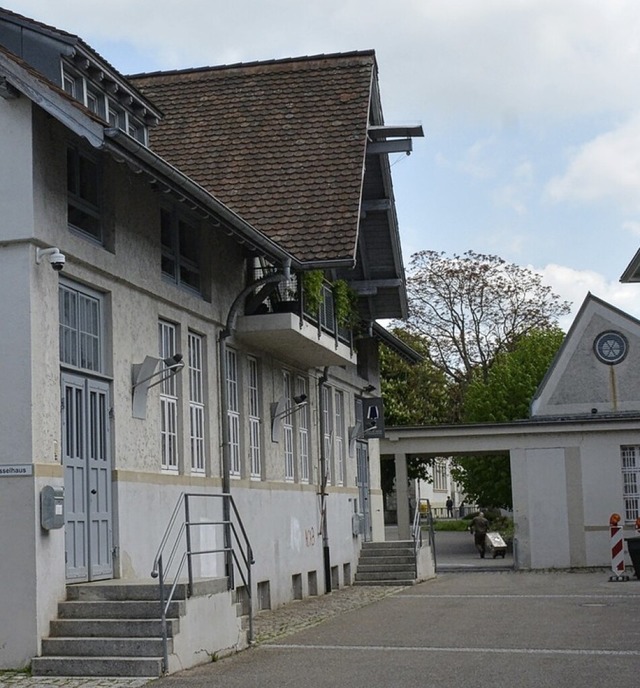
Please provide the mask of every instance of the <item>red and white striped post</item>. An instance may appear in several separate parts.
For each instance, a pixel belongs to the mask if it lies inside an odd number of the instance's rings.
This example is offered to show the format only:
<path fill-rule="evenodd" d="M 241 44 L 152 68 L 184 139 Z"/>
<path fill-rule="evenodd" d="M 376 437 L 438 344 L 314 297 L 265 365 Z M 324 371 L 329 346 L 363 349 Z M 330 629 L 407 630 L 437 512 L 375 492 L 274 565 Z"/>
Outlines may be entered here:
<path fill-rule="evenodd" d="M 613 513 L 610 518 L 609 524 L 611 547 L 611 563 L 612 576 L 608 579 L 611 581 L 629 581 L 629 576 L 625 574 L 624 551 L 623 526 L 619 525 L 621 518 L 619 514 Z"/>

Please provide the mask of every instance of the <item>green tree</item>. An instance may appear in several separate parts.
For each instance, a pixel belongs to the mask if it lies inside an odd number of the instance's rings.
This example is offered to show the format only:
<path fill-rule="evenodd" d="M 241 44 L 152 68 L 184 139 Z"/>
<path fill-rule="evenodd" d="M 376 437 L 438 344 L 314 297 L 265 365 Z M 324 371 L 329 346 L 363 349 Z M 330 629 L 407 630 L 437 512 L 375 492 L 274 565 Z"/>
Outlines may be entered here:
<path fill-rule="evenodd" d="M 529 403 L 553 360 L 564 338 L 564 334 L 558 327 L 530 331 L 516 340 L 511 349 L 497 355 L 485 376 L 478 372 L 467 387 L 463 409 L 464 422 L 502 422 L 527 418 L 529 414 Z M 475 457 L 456 457 L 453 474 L 470 498 L 483 505 L 510 508 L 512 504 L 512 495 L 509 457 L 504 455 Z"/>
<path fill-rule="evenodd" d="M 412 334 L 401 328 L 395 328 L 392 333 L 423 356 L 424 360 L 417 364 L 410 363 L 396 353 L 385 347 L 380 348 L 381 390 L 385 412 L 385 425 L 390 426 L 417 426 L 452 422 L 454 415 L 452 411 L 456 397 L 456 388 L 443 373 L 434 367 L 427 356 L 428 344 L 423 336 Z M 408 475 L 410 479 L 430 480 L 430 459 L 414 457 L 408 460 Z M 381 470 L 382 492 L 386 495 L 392 491 L 395 477 L 395 466 L 393 461 L 382 461 Z"/>
<path fill-rule="evenodd" d="M 412 255 L 407 283 L 409 300 L 409 315 L 407 329 L 428 339 L 427 355 L 432 364 L 449 378 L 463 386 L 479 373 L 485 380 L 496 356 L 511 349 L 517 339 L 531 331 L 553 327 L 559 318 L 569 312 L 570 304 L 562 301 L 549 287 L 542 284 L 540 275 L 528 268 L 511 264 L 496 256 L 480 254 L 471 251 L 450 257 L 436 251 L 422 251 Z"/>

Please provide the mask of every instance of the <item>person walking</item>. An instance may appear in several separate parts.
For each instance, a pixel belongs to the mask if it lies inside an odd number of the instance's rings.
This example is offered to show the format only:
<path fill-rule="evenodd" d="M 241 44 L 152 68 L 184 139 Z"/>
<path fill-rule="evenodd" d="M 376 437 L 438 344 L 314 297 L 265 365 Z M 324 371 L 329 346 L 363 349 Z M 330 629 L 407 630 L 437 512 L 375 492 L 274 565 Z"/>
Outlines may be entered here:
<path fill-rule="evenodd" d="M 453 511 L 454 503 L 451 497 L 452 496 L 448 496 L 446 501 L 446 505 L 447 513 L 448 518 L 453 518 Z"/>
<path fill-rule="evenodd" d="M 479 553 L 481 558 L 485 558 L 486 544 L 486 536 L 489 524 L 482 511 L 473 518 L 469 527 L 470 532 L 473 533 L 475 546 Z"/>

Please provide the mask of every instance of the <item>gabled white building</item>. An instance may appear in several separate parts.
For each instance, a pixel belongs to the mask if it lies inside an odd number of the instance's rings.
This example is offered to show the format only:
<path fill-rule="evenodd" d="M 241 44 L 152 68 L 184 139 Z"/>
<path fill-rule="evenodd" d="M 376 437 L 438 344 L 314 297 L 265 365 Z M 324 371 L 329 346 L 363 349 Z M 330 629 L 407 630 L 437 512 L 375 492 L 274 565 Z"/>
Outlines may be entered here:
<path fill-rule="evenodd" d="M 235 604 L 237 588 L 258 610 L 351 584 L 362 540 L 384 538 L 376 431 L 366 417 L 381 419 L 377 351 L 381 338 L 376 319 L 404 317 L 406 297 L 388 154 L 408 149 L 421 128 L 387 128 L 382 120 L 375 55 L 369 51 L 126 79 L 77 36 L 0 9 L 0 316 L 4 354 L 0 367 L 0 540 L 1 618 L 12 620 L 0 626 L 0 668 L 20 668 L 42 654 L 35 673 L 116 673 L 114 658 L 90 659 L 90 654 L 131 654 L 122 673 L 159 673 L 157 645 L 125 649 L 123 640 L 103 638 L 109 628 L 130 628 L 125 604 L 138 595 L 134 614 L 157 616 L 157 595 L 144 586 L 161 561 L 166 576 L 176 576 L 188 533 L 191 571 L 194 583 L 179 605 L 180 629 L 170 621 L 166 671 L 204 661 L 213 653 L 241 648 L 247 641 Z M 54 662 L 60 645 L 46 638 L 76 615 L 83 600 L 106 600 L 114 623 L 102 618 L 77 654 L 72 667 Z M 342 304 L 345 281 L 355 295 L 356 325 Z M 138 668 L 135 658 L 155 653 L 155 662 Z M 166 531 L 173 513 L 176 531 Z M 170 562 L 174 538 L 180 546 Z"/>

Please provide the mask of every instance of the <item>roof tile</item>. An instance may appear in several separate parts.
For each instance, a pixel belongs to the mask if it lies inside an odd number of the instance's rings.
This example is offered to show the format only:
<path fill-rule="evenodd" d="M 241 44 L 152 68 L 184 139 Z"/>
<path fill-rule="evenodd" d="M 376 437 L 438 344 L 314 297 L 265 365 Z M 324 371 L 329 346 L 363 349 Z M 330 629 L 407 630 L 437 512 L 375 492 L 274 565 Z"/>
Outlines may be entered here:
<path fill-rule="evenodd" d="M 370 101 L 375 70 L 375 55 L 371 51 L 132 76 L 130 81 L 165 113 L 165 117 L 151 133 L 150 144 L 153 149 L 244 218 L 303 262 L 350 260 L 355 258 Z"/>

